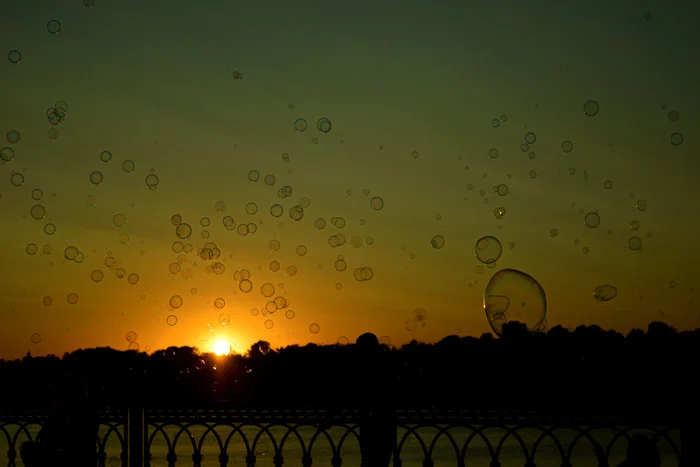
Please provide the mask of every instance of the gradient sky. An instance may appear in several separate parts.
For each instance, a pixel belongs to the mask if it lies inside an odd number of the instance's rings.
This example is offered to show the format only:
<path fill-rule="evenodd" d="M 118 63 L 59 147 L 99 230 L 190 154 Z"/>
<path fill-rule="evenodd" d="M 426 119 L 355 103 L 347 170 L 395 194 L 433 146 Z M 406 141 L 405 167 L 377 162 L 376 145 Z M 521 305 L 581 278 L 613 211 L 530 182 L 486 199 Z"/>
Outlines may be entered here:
<path fill-rule="evenodd" d="M 700 283 L 696 201 L 699 199 L 700 66 L 693 58 L 700 44 L 700 4 L 691 1 L 455 2 L 449 0 L 383 2 L 98 0 L 87 9 L 80 0 L 4 0 L 0 6 L 0 146 L 13 147 L 15 159 L 0 166 L 0 358 L 16 358 L 98 346 L 127 349 L 126 333 L 137 333 L 140 350 L 226 341 L 242 352 L 261 337 L 275 345 L 352 341 L 365 330 L 389 337 L 395 346 L 414 339 L 433 342 L 450 333 L 476 336 L 491 330 L 483 309 L 484 287 L 496 271 L 511 267 L 533 276 L 547 293 L 547 325 L 596 324 L 624 332 L 660 319 L 682 330 L 700 325 L 699 301 L 693 288 Z M 178 212 L 192 227 L 191 248 L 180 267 L 192 270 L 192 278 L 169 273 L 169 265 L 179 260 L 171 245 L 178 240 L 170 216 Z M 503 245 L 502 257 L 487 268 L 474 255 L 477 239 L 488 235 L 498 238 Z M 260 287 L 272 283 L 289 308 L 265 316 L 250 314 L 268 302 Z M 215 242 L 225 273 L 207 271 L 208 262 L 195 255 L 208 241 Z M 238 224 L 256 223 L 257 231 L 244 236 L 225 230 L 222 216 L 231 215 Z M 69 104 L 64 122 L 53 127 L 45 116 L 58 100 Z M 597 285 L 615 285 L 618 297 L 605 302 L 594 300 Z M 252 292 L 242 293 L 234 271 L 249 269 Z M 297 223 L 288 211 L 306 197 L 311 202 Z M 82 264 L 64 259 L 65 248 L 75 246 L 85 255 Z M 409 331 L 416 307 L 427 311 L 426 321 Z M 602 220 L 597 228 L 585 226 L 585 213 L 596 211 Z M 372 267 L 372 280 L 354 280 L 355 268 Z M 597 116 L 585 116 L 584 102 L 594 99 L 600 107 Z M 321 134 L 315 126 L 320 117 L 332 121 L 332 131 Z M 342 233 L 347 243 L 335 249 L 329 245 L 329 236 Z M 157 190 L 148 190 L 145 179 L 153 171 L 160 178 Z M 16 145 L 5 141 L 5 132 L 17 130 L 22 138 Z M 35 203 L 47 208 L 40 221 L 29 214 Z M 168 309 L 173 294 L 184 297 L 180 310 Z M 629 236 L 642 238 L 642 249 L 627 248 Z M 279 202 L 285 214 L 273 219 L 269 206 Z M 528 131 L 537 140 L 523 152 L 521 146 Z M 4 54 L 20 50 L 21 63 L 11 63 Z M 93 186 L 89 174 L 101 171 L 105 181 Z M 445 237 L 444 248 L 431 247 L 433 235 Z M 11 184 L 13 172 L 25 175 L 22 187 Z M 60 34 L 50 34 L 47 22 L 60 21 Z M 298 133 L 294 120 L 304 117 L 309 127 Z M 294 192 L 284 200 L 277 191 L 287 184 Z M 370 199 L 381 196 L 383 209 L 373 210 Z M 112 221 L 117 212 L 128 218 L 119 228 Z M 122 162 L 132 159 L 136 170 L 123 172 Z M 330 224 L 334 216 L 347 222 L 341 230 Z M 505 197 L 494 192 L 494 185 L 507 184 Z M 671 144 L 670 134 L 682 133 L 680 146 Z M 257 203 L 256 215 L 246 214 L 246 203 Z M 258 183 L 247 180 L 250 170 L 261 173 Z M 103 149 L 114 156 L 109 163 L 99 160 Z M 103 270 L 101 282 L 91 280 L 92 270 Z M 262 177 L 273 173 L 276 182 L 266 187 Z M 43 190 L 43 200 L 32 200 L 32 189 Z M 322 216 L 328 225 L 323 231 L 313 225 Z M 57 227 L 54 235 L 43 233 L 47 222 Z M 227 302 L 221 311 L 213 305 L 219 296 Z M 137 285 L 127 283 L 129 273 L 140 276 Z M 573 142 L 573 151 L 562 151 L 562 141 Z M 220 314 L 229 314 L 230 325 L 220 325 Z M 110 251 L 119 266 L 106 267 Z M 499 220 L 493 209 L 504 207 L 507 213 Z M 334 268 L 342 254 L 347 270 Z M 215 202 L 223 200 L 227 208 L 217 213 Z M 117 278 L 116 267 L 124 267 L 127 277 Z M 55 127 L 60 137 L 49 139 L 48 130 Z M 28 244 L 39 247 L 35 256 L 27 253 Z M 70 292 L 79 297 L 76 305 L 67 302 Z M 171 327 L 165 321 L 174 314 L 179 322 Z M 309 252 L 303 257 L 295 252 L 298 244 Z M 280 250 L 272 250 L 269 241 L 279 240 Z"/>

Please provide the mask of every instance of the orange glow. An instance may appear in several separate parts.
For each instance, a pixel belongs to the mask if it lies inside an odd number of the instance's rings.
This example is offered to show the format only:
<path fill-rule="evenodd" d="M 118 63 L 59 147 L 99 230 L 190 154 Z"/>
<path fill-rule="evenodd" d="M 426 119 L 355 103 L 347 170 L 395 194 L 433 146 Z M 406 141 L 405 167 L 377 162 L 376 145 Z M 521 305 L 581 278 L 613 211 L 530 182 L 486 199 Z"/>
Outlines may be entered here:
<path fill-rule="evenodd" d="M 218 340 L 220 341 L 215 342 L 212 348 L 214 353 L 219 356 L 223 356 L 227 355 L 232 352 L 231 351 L 231 346 L 227 341 L 223 340 Z"/>

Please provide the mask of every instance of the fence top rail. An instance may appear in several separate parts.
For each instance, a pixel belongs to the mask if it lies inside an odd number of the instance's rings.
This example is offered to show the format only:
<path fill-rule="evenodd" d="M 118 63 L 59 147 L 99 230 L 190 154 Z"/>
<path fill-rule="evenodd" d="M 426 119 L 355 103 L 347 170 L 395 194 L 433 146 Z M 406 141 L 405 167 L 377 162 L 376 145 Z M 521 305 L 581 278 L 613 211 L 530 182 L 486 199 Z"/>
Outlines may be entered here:
<path fill-rule="evenodd" d="M 512 410 L 422 409 L 405 408 L 396 410 L 396 419 L 399 424 L 430 424 L 521 425 L 525 424 L 552 425 L 602 426 L 617 425 L 682 426 L 683 418 L 669 414 L 643 413 L 634 414 L 596 413 L 573 410 L 562 411 L 542 410 Z M 357 423 L 360 418 L 360 411 L 356 409 L 282 408 L 241 408 L 220 406 L 201 408 L 146 408 L 143 413 L 149 423 L 217 422 L 288 423 Z M 41 423 L 53 412 L 48 409 L 0 409 L 0 424 L 12 421 Z M 99 420 L 118 422 L 125 419 L 128 409 L 113 408 L 98 410 Z"/>

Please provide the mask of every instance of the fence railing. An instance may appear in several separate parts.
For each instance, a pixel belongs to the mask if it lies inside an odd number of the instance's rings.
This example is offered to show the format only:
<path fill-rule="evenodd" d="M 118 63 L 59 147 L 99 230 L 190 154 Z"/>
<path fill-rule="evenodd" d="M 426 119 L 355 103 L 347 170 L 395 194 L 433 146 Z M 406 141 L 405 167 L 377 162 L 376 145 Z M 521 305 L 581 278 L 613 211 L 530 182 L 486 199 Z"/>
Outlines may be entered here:
<path fill-rule="evenodd" d="M 549 465 L 560 467 L 591 466 L 614 467 L 624 459 L 628 439 L 635 433 L 643 433 L 655 440 L 664 466 L 698 467 L 697 448 L 700 443 L 696 428 L 658 417 L 624 417 L 595 414 L 547 414 L 540 412 L 437 410 L 398 410 L 397 443 L 394 449 L 393 467 L 418 466 L 424 467 L 486 465 L 493 467 Z M 252 467 L 257 465 L 288 466 L 361 466 L 359 439 L 361 435 L 358 412 L 349 410 L 334 411 L 332 415 L 322 410 L 305 409 L 295 410 L 216 409 L 188 410 L 135 409 L 99 412 L 100 428 L 96 445 L 100 466 L 124 467 L 192 465 L 196 467 L 238 465 Z M 6 446 L 7 466 L 21 465 L 18 453 L 21 442 L 35 439 L 49 414 L 45 411 L 0 411 L 0 448 Z"/>

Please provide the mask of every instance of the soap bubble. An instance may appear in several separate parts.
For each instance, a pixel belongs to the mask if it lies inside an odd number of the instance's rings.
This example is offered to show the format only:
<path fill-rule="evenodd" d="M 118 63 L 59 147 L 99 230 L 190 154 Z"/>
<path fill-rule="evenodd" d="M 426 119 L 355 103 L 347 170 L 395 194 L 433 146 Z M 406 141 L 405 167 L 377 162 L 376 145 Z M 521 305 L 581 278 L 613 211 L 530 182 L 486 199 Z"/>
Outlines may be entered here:
<path fill-rule="evenodd" d="M 584 103 L 584 108 L 583 106 L 584 114 L 587 116 L 594 116 L 598 114 L 599 110 L 599 104 L 594 100 L 589 100 Z"/>
<path fill-rule="evenodd" d="M 434 249 L 439 249 L 443 248 L 445 244 L 445 240 L 443 236 L 441 235 L 436 235 L 431 239 L 430 244 Z"/>
<path fill-rule="evenodd" d="M 47 24 L 47 29 L 50 34 L 52 34 L 56 35 L 60 33 L 61 29 L 61 24 L 59 21 L 55 20 L 50 20 Z"/>
<path fill-rule="evenodd" d="M 616 287 L 612 285 L 600 285 L 595 288 L 593 295 L 594 299 L 599 302 L 612 300 L 617 296 L 618 292 Z"/>
<path fill-rule="evenodd" d="M 22 58 L 22 53 L 17 50 L 11 50 L 8 54 L 8 59 L 11 63 L 16 64 L 20 63 Z"/>
<path fill-rule="evenodd" d="M 523 272 L 513 269 L 504 269 L 497 272 L 490 280 L 485 288 L 483 304 L 489 324 L 495 333 L 500 337 L 504 323 L 511 321 L 518 321 L 526 325 L 531 332 L 540 327 L 546 316 L 546 297 L 544 289 L 535 279 Z"/>
<path fill-rule="evenodd" d="M 298 118 L 294 123 L 294 129 L 298 132 L 302 132 L 306 131 L 308 125 L 307 124 L 306 120 L 302 118 Z"/>
<path fill-rule="evenodd" d="M 502 246 L 500 242 L 497 238 L 490 236 L 485 236 L 476 241 L 475 252 L 476 257 L 484 264 L 488 264 L 496 262 L 500 257 L 502 253 Z"/>
<path fill-rule="evenodd" d="M 329 119 L 327 118 L 322 118 L 317 121 L 317 127 L 318 131 L 323 133 L 327 133 L 331 131 L 332 125 Z"/>

